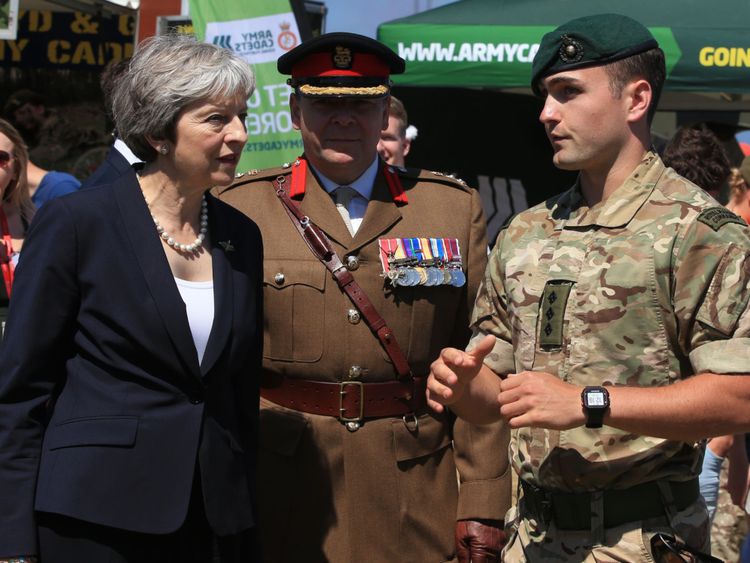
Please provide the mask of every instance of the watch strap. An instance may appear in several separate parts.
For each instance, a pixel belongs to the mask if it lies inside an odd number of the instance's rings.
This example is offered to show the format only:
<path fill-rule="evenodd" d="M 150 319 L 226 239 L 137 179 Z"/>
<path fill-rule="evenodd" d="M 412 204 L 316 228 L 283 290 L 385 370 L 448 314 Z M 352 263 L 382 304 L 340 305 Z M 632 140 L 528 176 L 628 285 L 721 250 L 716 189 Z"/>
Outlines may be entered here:
<path fill-rule="evenodd" d="M 607 409 L 597 409 L 585 408 L 586 415 L 587 419 L 586 424 L 586 428 L 601 428 L 603 425 L 603 421 L 604 415 Z"/>

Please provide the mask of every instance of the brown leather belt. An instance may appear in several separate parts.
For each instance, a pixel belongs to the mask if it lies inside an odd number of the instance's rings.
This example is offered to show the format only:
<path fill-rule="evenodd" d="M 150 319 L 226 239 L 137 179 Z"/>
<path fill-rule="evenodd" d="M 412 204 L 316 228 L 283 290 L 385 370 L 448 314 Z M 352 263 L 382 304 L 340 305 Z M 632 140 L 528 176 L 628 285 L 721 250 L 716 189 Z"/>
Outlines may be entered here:
<path fill-rule="evenodd" d="M 365 419 L 408 415 L 417 413 L 426 409 L 426 399 L 425 394 L 426 378 L 415 378 L 411 380 L 368 383 L 357 381 L 346 381 L 339 383 L 332 383 L 282 377 L 272 383 L 264 381 L 261 386 L 261 397 L 287 408 L 307 413 L 334 417 L 343 422 L 359 422 Z"/>

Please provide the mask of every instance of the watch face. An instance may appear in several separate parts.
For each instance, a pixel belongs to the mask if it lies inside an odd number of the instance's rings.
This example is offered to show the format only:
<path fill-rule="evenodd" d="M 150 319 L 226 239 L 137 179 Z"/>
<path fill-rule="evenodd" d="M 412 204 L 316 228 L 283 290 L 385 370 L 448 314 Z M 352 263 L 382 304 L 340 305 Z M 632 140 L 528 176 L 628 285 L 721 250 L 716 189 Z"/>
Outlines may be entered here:
<path fill-rule="evenodd" d="M 586 403 L 588 407 L 601 407 L 605 406 L 605 396 L 603 392 L 599 391 L 589 391 L 586 395 Z"/>

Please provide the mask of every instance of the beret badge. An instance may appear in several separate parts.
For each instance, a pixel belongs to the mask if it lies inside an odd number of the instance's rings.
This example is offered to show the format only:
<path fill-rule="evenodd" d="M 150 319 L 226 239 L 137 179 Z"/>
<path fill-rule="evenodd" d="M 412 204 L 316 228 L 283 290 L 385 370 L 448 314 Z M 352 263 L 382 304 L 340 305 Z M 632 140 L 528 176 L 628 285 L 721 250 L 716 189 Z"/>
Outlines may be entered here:
<path fill-rule="evenodd" d="M 349 48 L 337 45 L 333 54 L 333 64 L 335 68 L 340 69 L 350 69 L 352 66 L 352 52 Z"/>
<path fill-rule="evenodd" d="M 561 36 L 561 45 L 559 51 L 559 55 L 561 60 L 566 63 L 574 63 L 579 61 L 583 58 L 584 52 L 582 44 L 566 34 Z"/>

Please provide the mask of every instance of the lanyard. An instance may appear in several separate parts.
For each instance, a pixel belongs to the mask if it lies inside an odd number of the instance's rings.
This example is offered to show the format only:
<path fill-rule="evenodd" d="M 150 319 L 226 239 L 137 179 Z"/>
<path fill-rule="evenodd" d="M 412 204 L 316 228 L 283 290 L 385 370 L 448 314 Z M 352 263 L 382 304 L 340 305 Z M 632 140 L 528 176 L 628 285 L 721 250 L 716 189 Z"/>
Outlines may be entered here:
<path fill-rule="evenodd" d="M 9 229 L 7 218 L 1 204 L 0 205 L 0 226 L 2 229 L 2 234 L 3 244 L 5 248 L 5 259 L 1 264 L 4 281 L 8 298 L 10 298 L 14 272 L 13 264 L 11 259 L 13 251 L 12 240 Z"/>

